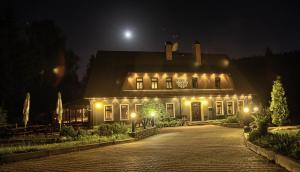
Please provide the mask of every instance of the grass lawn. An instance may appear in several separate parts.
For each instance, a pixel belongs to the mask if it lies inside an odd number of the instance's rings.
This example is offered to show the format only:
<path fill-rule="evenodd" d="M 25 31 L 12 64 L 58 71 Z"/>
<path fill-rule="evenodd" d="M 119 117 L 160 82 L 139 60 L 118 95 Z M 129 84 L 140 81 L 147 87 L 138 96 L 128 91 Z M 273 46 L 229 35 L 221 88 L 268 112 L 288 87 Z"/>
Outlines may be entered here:
<path fill-rule="evenodd" d="M 78 137 L 76 140 L 72 141 L 67 141 L 60 143 L 42 144 L 32 145 L 28 145 L 8 146 L 4 146 L 0 147 L 0 156 L 3 155 L 7 154 L 16 153 L 30 152 L 42 150 L 51 150 L 63 148 L 69 148 L 77 146 L 89 144 L 94 143 L 102 143 L 119 140 L 130 138 L 127 134 L 115 134 L 117 135 L 109 136 L 110 137 L 106 136 L 93 135 Z"/>

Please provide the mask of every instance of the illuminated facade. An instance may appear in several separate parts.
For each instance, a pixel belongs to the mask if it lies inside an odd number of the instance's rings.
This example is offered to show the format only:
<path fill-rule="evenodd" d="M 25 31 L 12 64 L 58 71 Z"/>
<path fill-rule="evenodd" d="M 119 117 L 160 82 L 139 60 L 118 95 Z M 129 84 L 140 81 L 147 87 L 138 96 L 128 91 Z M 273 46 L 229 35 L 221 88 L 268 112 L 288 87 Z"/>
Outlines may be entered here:
<path fill-rule="evenodd" d="M 108 121 L 130 121 L 130 113 L 135 112 L 138 116 L 144 103 L 150 101 L 158 101 L 164 105 L 166 109 L 166 116 L 173 118 L 183 118 L 189 121 L 201 121 L 226 118 L 227 116 L 231 116 L 243 111 L 245 107 L 252 109 L 253 100 L 253 94 L 246 92 L 241 93 L 235 86 L 234 79 L 229 71 L 230 60 L 226 55 L 218 54 L 205 54 L 201 53 L 200 45 L 197 41 L 193 46 L 193 53 L 184 53 L 172 52 L 172 43 L 167 42 L 165 48 L 165 52 L 132 52 L 110 51 L 99 51 L 92 69 L 91 75 L 86 89 L 85 98 L 90 101 L 91 112 L 89 121 L 93 125 Z"/>

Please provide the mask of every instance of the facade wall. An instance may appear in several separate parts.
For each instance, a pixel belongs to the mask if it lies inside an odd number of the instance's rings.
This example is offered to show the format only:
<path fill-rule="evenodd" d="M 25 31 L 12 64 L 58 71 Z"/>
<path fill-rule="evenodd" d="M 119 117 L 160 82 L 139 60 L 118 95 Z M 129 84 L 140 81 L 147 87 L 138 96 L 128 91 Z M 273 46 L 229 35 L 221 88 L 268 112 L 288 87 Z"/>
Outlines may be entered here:
<path fill-rule="evenodd" d="M 91 125 L 96 125 L 100 124 L 104 122 L 111 122 L 104 120 L 104 116 L 105 106 L 112 105 L 113 117 L 113 122 L 119 121 L 130 122 L 130 114 L 135 111 L 135 104 L 143 104 L 149 101 L 157 101 L 161 103 L 166 107 L 166 103 L 173 103 L 175 108 L 175 114 L 176 118 L 180 118 L 184 117 L 188 121 L 192 121 L 191 104 L 194 102 L 199 102 L 201 106 L 201 120 L 209 120 L 226 118 L 229 114 L 227 112 L 227 105 L 229 101 L 233 101 L 233 105 L 234 115 L 239 113 L 238 106 L 238 101 L 244 101 L 244 107 L 248 107 L 251 111 L 254 106 L 252 102 L 252 96 L 230 96 L 226 96 L 208 97 L 184 97 L 162 98 L 140 98 L 142 99 L 136 98 L 95 98 L 90 100 L 91 113 L 91 117 L 90 121 Z M 120 104 L 128 104 L 129 106 L 128 120 L 120 120 Z M 216 104 L 217 100 L 223 102 L 223 114 L 219 115 L 216 114 Z"/>
<path fill-rule="evenodd" d="M 231 76 L 228 74 L 222 73 L 224 74 L 208 73 L 180 73 L 174 72 L 172 73 L 129 73 L 126 80 L 124 81 L 123 85 L 122 90 L 136 90 L 136 78 L 143 78 L 143 83 L 144 87 L 143 90 L 151 90 L 151 78 L 157 78 L 158 80 L 158 86 L 157 90 L 163 90 L 167 89 L 166 86 L 166 78 L 170 77 L 172 80 L 173 89 L 181 89 L 176 82 L 178 80 L 184 80 L 188 81 L 188 83 L 185 89 L 193 89 L 192 84 L 192 78 L 197 78 L 198 80 L 197 85 L 198 85 L 197 89 L 219 89 L 215 87 L 215 77 L 219 77 L 221 82 L 220 85 L 221 85 L 221 89 L 233 89 L 233 84 Z"/>

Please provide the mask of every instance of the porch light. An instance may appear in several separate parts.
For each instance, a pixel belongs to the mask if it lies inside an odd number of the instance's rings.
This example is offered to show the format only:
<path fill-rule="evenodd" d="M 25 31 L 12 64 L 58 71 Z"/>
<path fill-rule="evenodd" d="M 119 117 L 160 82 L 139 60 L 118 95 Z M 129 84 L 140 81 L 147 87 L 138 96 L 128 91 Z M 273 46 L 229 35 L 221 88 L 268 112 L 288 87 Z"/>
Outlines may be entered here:
<path fill-rule="evenodd" d="M 204 100 L 200 102 L 204 105 L 207 105 L 208 103 L 208 101 Z"/>
<path fill-rule="evenodd" d="M 168 76 L 165 72 L 163 75 L 163 78 L 166 78 Z"/>
<path fill-rule="evenodd" d="M 249 108 L 247 107 L 246 107 L 243 109 L 244 113 L 248 113 L 249 112 Z"/>
<path fill-rule="evenodd" d="M 96 102 L 95 104 L 95 108 L 98 109 L 102 108 L 102 103 L 100 102 Z"/>
<path fill-rule="evenodd" d="M 259 110 L 259 109 L 256 105 L 253 109 L 254 112 L 258 112 Z"/>
<path fill-rule="evenodd" d="M 185 105 L 188 106 L 192 103 L 189 101 L 185 101 Z"/>
<path fill-rule="evenodd" d="M 132 119 L 136 118 L 136 113 L 134 112 L 132 113 L 130 114 L 132 115 L 130 115 Z"/>

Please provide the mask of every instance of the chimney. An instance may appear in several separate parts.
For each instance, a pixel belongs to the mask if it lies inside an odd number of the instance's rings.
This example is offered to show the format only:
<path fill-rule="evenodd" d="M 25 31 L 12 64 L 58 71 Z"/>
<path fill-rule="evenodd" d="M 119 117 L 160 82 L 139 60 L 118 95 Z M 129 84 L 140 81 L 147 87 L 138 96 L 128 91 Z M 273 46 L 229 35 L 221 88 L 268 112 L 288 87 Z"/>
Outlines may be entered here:
<path fill-rule="evenodd" d="M 167 61 L 171 61 L 172 59 L 172 49 L 173 45 L 172 42 L 167 41 L 165 44 L 165 53 L 166 59 Z"/>
<path fill-rule="evenodd" d="M 193 53 L 195 60 L 195 65 L 198 66 L 202 65 L 202 62 L 201 49 L 200 43 L 198 41 L 194 41 L 196 42 L 193 44 Z"/>

